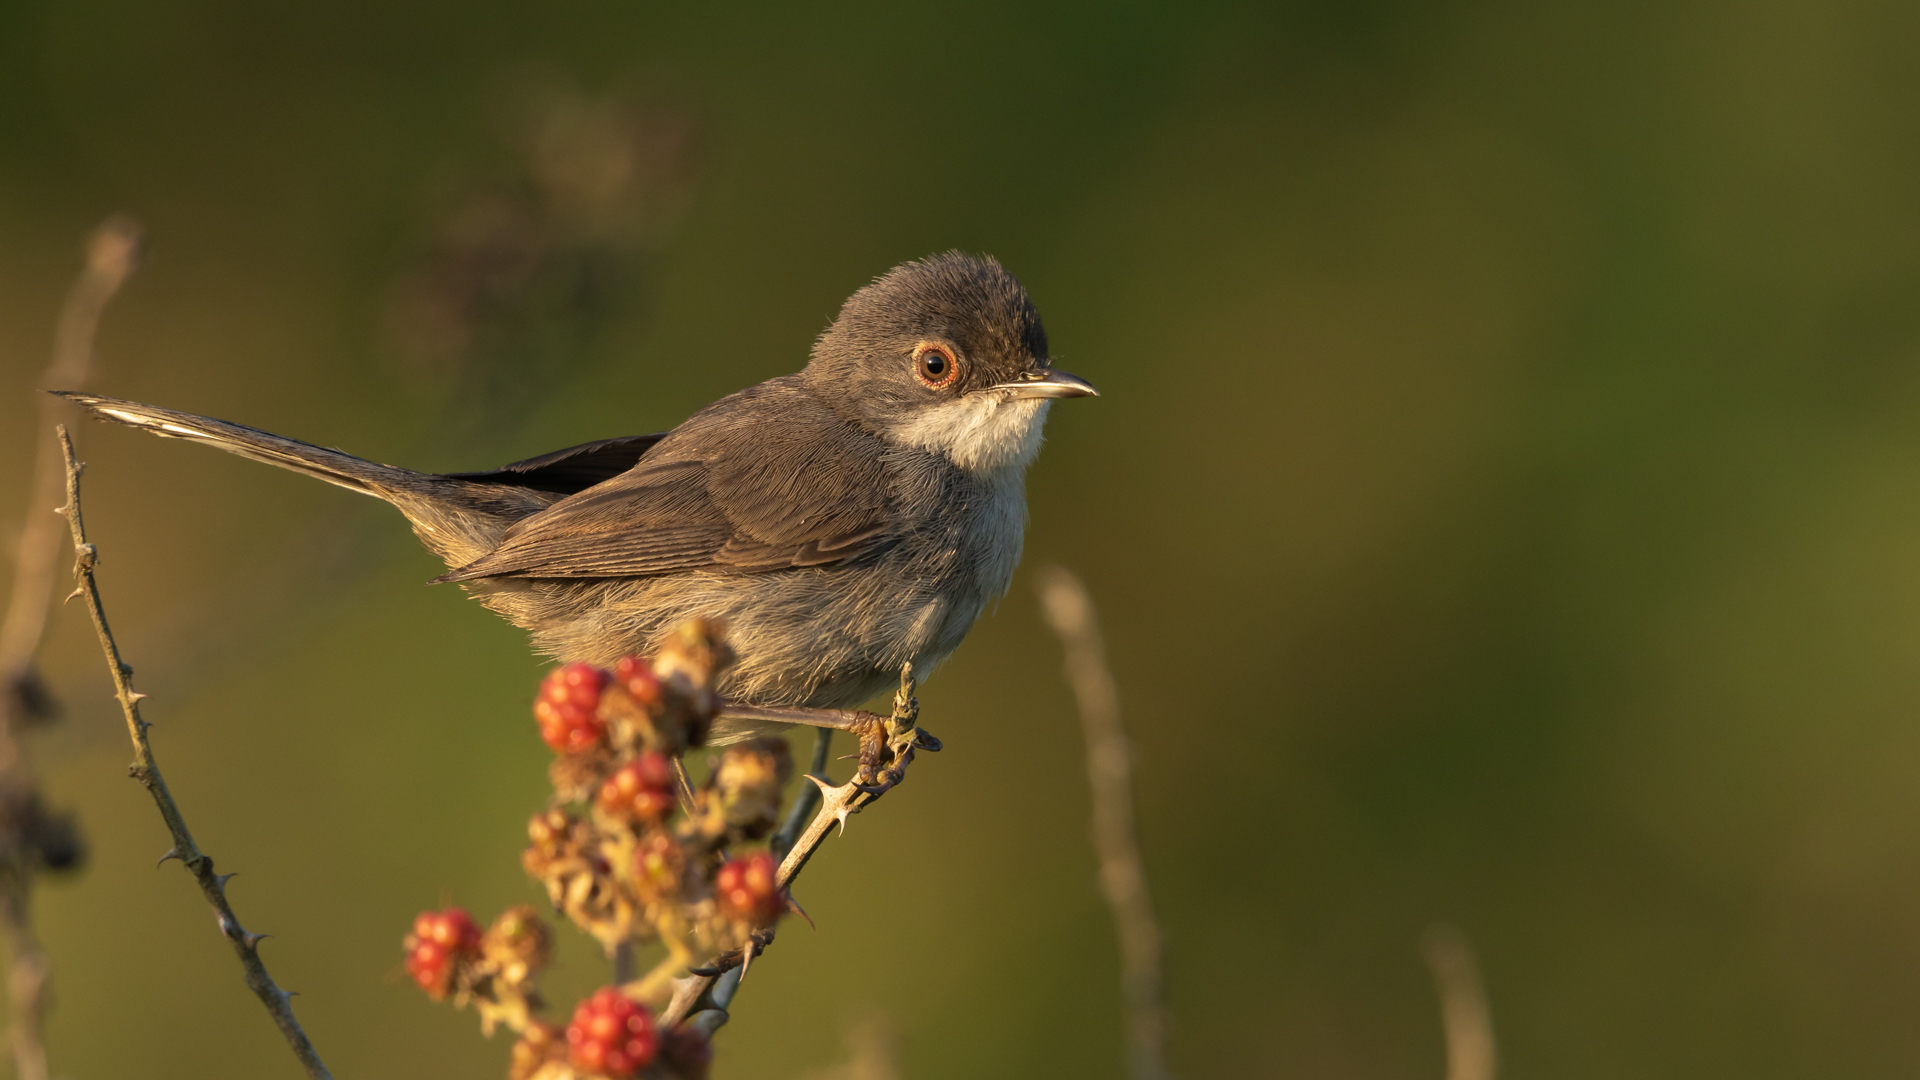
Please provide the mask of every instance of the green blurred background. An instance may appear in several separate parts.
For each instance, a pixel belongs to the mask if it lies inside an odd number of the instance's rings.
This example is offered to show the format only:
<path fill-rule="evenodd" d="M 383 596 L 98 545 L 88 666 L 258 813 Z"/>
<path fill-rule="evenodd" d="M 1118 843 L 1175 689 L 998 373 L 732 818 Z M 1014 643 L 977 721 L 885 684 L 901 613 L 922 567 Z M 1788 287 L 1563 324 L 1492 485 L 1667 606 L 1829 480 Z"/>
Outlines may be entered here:
<path fill-rule="evenodd" d="M 1480 953 L 1507 1077 L 1898 1077 L 1920 1072 L 1920 8 L 1894 0 L 1537 4 L 1501 0 L 713 9 L 599 2 L 246 4 L 11 0 L 0 7 L 0 486 L 7 523 L 24 499 L 36 383 L 85 232 L 115 209 L 145 220 L 154 252 L 105 320 L 97 390 L 228 418 L 428 470 L 478 469 L 591 438 L 659 430 L 739 386 L 794 369 L 844 296 L 897 261 L 953 246 L 996 253 L 1032 289 L 1062 364 L 1105 394 L 1057 409 L 1031 482 L 1028 557 L 1077 567 L 1101 604 L 1138 757 L 1142 839 L 1167 933 L 1173 1064 L 1183 1077 L 1440 1077 L 1439 1011 L 1416 942 L 1434 920 L 1457 922 Z M 338 1076 L 503 1076 L 507 1044 L 400 983 L 398 941 L 414 912 L 448 898 L 486 914 L 535 896 L 516 859 L 546 762 L 526 710 L 542 668 L 519 633 L 430 578 L 438 569 L 387 507 L 233 457 L 89 424 L 79 432 L 107 602 L 150 703 L 158 753 L 202 843 L 239 877 L 233 898 Z M 800 891 L 819 929 L 786 928 L 719 1040 L 721 1079 L 798 1077 L 845 1058 L 844 1032 L 876 1016 L 896 1030 L 908 1078 L 1120 1074 L 1116 949 L 1094 879 L 1078 728 L 1026 575 L 923 694 L 926 723 L 949 747 L 816 860 Z M 82 813 L 92 865 L 39 893 L 38 915 L 58 970 L 50 1050 L 62 1077 L 297 1076 L 187 880 L 152 863 L 165 847 L 78 609 L 60 614 L 46 660 L 68 716 L 36 746 L 52 797 Z M 605 970 L 571 933 L 553 996 L 570 1002 Z"/>

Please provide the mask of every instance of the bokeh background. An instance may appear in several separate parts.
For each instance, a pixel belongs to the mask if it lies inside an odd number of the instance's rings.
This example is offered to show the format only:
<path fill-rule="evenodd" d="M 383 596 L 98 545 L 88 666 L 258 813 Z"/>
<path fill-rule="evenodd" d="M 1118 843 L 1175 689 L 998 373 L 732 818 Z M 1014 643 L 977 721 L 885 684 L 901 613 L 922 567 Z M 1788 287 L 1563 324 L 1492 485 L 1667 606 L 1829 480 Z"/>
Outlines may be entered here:
<path fill-rule="evenodd" d="M 1140 828 L 1168 941 L 1173 1065 L 1183 1077 L 1437 1078 L 1444 1068 L 1438 1006 L 1416 942 L 1436 919 L 1458 924 L 1480 953 L 1507 1077 L 1895 1077 L 1920 1072 L 1920 7 L 1892 0 L 1528 4 L 1507 0 L 1294 0 L 1264 5 L 700 5 L 14 1 L 0 7 L 0 482 L 7 534 L 24 497 L 37 380 L 85 232 L 111 210 L 145 220 L 153 255 L 106 316 L 95 387 L 432 470 L 478 469 L 587 439 L 664 429 L 720 394 L 795 368 L 845 295 L 897 261 L 953 246 L 995 253 L 1031 287 L 1065 368 L 1095 380 L 1105 396 L 1059 407 L 1031 482 L 1028 557 L 1078 568 L 1101 605 L 1139 760 Z M 400 982 L 398 941 L 415 910 L 450 899 L 486 913 L 535 896 L 516 865 L 523 823 L 546 789 L 528 705 L 542 668 L 520 634 L 444 587 L 395 514 L 371 500 L 200 448 L 88 424 L 79 434 L 109 610 L 150 701 L 160 758 L 205 847 L 237 871 L 235 902 L 340 1077 L 502 1076 L 507 1044 Z M 845 1059 L 847 1030 L 890 1024 L 905 1077 L 1112 1077 L 1120 1071 L 1116 949 L 1094 879 L 1078 728 L 1026 575 L 922 695 L 947 750 L 824 851 L 800 890 L 820 928 L 790 928 L 745 988 L 715 1076 L 797 1078 Z M 58 970 L 50 1050 L 62 1077 L 297 1076 L 177 867 L 154 871 L 164 832 L 141 789 L 78 609 L 60 614 L 46 660 L 67 717 L 35 747 L 54 799 L 78 810 L 94 847 L 89 869 L 39 892 L 38 915 Z M 604 971 L 572 934 L 553 996 L 569 1002 Z"/>

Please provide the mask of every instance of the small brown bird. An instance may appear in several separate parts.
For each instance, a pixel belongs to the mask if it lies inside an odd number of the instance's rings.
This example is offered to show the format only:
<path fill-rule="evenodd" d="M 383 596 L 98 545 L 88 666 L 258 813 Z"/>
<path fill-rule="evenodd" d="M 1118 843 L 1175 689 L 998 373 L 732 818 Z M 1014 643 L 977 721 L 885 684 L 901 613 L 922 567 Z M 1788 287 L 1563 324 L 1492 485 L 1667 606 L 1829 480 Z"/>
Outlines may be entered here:
<path fill-rule="evenodd" d="M 1092 385 L 1051 367 L 1045 330 L 1023 287 L 994 260 L 952 252 L 899 266 L 853 295 L 815 343 L 806 368 L 722 398 L 669 432 L 588 443 L 485 472 L 439 475 L 400 469 L 230 423 L 113 398 L 64 394 L 96 415 L 164 436 L 198 441 L 384 499 L 407 516 L 421 542 L 451 568 L 436 581 L 459 582 L 482 603 L 531 633 L 536 648 L 561 660 L 609 665 L 622 654 L 652 652 L 665 634 L 692 616 L 724 620 L 738 658 L 719 688 L 731 700 L 762 705 L 850 708 L 893 685 L 908 661 L 922 678 L 952 652 L 988 605 L 1005 592 L 1021 553 L 1026 513 L 1024 475 L 1042 442 L 1042 428 L 1052 399 L 1095 395 Z"/>

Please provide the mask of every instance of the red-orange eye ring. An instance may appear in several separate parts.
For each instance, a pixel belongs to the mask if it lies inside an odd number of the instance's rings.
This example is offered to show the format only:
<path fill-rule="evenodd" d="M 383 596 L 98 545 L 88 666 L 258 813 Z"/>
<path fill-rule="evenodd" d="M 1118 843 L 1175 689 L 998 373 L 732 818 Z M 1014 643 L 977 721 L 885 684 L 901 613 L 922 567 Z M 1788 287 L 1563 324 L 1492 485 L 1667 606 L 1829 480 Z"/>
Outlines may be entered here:
<path fill-rule="evenodd" d="M 958 381 L 959 365 L 950 348 L 938 343 L 927 342 L 916 346 L 913 355 L 915 374 L 924 385 L 936 390 L 946 389 Z"/>

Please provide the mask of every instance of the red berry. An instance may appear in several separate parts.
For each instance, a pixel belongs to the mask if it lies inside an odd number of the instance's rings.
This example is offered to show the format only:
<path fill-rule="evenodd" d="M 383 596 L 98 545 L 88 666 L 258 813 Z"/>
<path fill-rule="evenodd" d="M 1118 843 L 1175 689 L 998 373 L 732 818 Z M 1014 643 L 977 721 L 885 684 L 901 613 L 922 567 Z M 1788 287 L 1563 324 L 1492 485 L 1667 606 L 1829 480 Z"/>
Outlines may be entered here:
<path fill-rule="evenodd" d="M 570 1062 L 576 1069 L 618 1080 L 624 1080 L 648 1065 L 654 1057 L 658 1042 L 651 1017 L 644 1008 L 626 997 L 613 987 L 603 987 L 578 1007 L 566 1032 Z"/>
<path fill-rule="evenodd" d="M 423 912 L 416 919 L 412 931 L 403 942 L 406 953 L 405 969 L 419 986 L 437 1000 L 447 994 L 458 961 L 478 956 L 482 933 L 467 911 L 456 906 L 439 912 Z"/>
<path fill-rule="evenodd" d="M 676 798 L 671 764 L 666 756 L 654 751 L 648 751 L 624 764 L 609 776 L 599 789 L 596 800 L 601 810 L 613 817 L 652 823 L 666 817 L 675 808 Z"/>
<path fill-rule="evenodd" d="M 775 885 L 777 867 L 770 852 L 760 851 L 752 855 L 729 861 L 720 868 L 715 878 L 718 903 L 722 913 L 731 918 L 759 926 L 773 923 L 785 906 Z"/>
<path fill-rule="evenodd" d="M 648 661 L 640 656 L 629 655 L 619 659 L 614 668 L 613 676 L 636 702 L 647 709 L 659 704 L 661 698 L 659 680 Z"/>
<path fill-rule="evenodd" d="M 597 713 L 606 674 L 586 664 L 570 663 L 554 670 L 543 682 L 534 710 L 543 740 L 558 753 L 575 753 L 591 748 L 603 738 L 605 728 Z"/>

